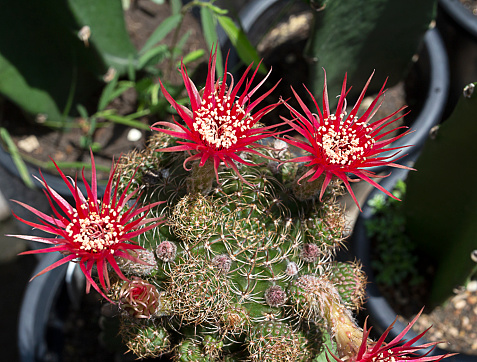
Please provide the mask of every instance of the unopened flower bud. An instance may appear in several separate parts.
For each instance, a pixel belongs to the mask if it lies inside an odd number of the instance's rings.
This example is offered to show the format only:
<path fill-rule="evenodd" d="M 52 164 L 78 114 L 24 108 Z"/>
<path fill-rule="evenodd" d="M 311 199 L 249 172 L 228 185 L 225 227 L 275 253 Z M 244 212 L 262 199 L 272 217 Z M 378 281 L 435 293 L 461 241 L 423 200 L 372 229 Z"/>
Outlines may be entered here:
<path fill-rule="evenodd" d="M 162 242 L 157 246 L 156 251 L 156 255 L 158 259 L 164 262 L 170 262 L 174 260 L 176 256 L 177 251 L 177 247 L 174 242 L 168 241 L 167 240 Z"/>
<path fill-rule="evenodd" d="M 290 276 L 294 276 L 297 274 L 298 274 L 299 269 L 296 263 L 294 262 L 289 262 L 287 265 L 285 272 L 286 274 Z"/>
<path fill-rule="evenodd" d="M 119 293 L 119 304 L 120 308 L 128 313 L 132 318 L 149 318 L 153 317 L 160 306 L 160 294 L 154 286 L 143 280 L 138 278 L 132 280 L 124 283 Z"/>
<path fill-rule="evenodd" d="M 302 246 L 299 256 L 303 261 L 310 263 L 316 262 L 318 258 L 321 254 L 321 251 L 318 245 L 310 243 L 307 243 Z"/>
<path fill-rule="evenodd" d="M 284 305 L 287 299 L 287 295 L 285 291 L 278 285 L 271 285 L 265 292 L 265 300 L 268 305 L 272 307 L 278 307 Z"/>
<path fill-rule="evenodd" d="M 227 274 L 230 269 L 232 261 L 228 255 L 224 254 L 220 255 L 218 255 L 213 258 L 211 262 L 214 267 L 216 267 L 220 273 Z"/>

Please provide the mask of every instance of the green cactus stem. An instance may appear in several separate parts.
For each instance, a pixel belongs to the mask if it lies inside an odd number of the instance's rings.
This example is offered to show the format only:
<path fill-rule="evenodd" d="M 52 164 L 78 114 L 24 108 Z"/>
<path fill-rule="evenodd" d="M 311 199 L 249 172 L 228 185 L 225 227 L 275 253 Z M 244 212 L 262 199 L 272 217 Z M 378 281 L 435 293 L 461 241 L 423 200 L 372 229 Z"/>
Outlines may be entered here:
<path fill-rule="evenodd" d="M 307 347 L 308 342 L 302 333 L 293 331 L 289 324 L 277 321 L 268 321 L 259 324 L 252 330 L 249 340 L 248 345 L 251 361 L 258 361 L 276 362 L 285 361 L 306 361 L 311 357 Z"/>
<path fill-rule="evenodd" d="M 146 358 L 154 358 L 170 352 L 171 348 L 170 334 L 164 326 L 154 321 L 144 321 L 140 322 L 126 318 L 121 319 L 120 334 L 129 350 L 141 359 Z"/>

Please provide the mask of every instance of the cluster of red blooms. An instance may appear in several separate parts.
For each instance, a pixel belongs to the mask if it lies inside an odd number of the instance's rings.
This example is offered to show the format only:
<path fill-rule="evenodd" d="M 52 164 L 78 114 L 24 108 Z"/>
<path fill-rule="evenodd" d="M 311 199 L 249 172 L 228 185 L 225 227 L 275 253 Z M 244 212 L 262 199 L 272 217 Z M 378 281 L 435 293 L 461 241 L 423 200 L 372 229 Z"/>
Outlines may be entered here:
<path fill-rule="evenodd" d="M 287 106 L 293 118 L 282 120 L 303 137 L 298 138 L 286 136 L 278 138 L 307 152 L 305 156 L 294 158 L 288 162 L 303 162 L 308 169 L 297 182 L 307 179 L 308 183 L 322 177 L 323 181 L 317 193 L 321 197 L 332 179 L 340 179 L 344 184 L 357 204 L 356 198 L 350 186 L 350 175 L 354 175 L 378 188 L 393 198 L 390 193 L 370 178 L 377 176 L 367 169 L 373 166 L 387 165 L 395 167 L 405 167 L 395 163 L 397 156 L 386 157 L 381 154 L 390 150 L 389 145 L 403 135 L 387 138 L 381 132 L 384 127 L 396 121 L 398 111 L 382 119 L 370 121 L 381 104 L 380 100 L 384 92 L 384 86 L 366 111 L 359 117 L 358 112 L 371 78 L 369 79 L 356 103 L 348 114 L 346 110 L 346 76 L 335 113 L 330 112 L 327 90 L 326 77 L 323 93 L 323 103 L 321 108 L 309 91 L 317 113 L 312 112 L 294 90 L 295 97 L 301 107 L 301 112 L 295 109 L 284 100 L 262 108 L 258 106 L 273 91 L 276 86 L 254 100 L 251 99 L 268 77 L 252 88 L 252 83 L 257 73 L 258 67 L 247 80 L 252 64 L 248 67 L 236 85 L 227 83 L 227 65 L 222 79 L 215 79 L 216 53 L 210 59 L 205 88 L 199 91 L 189 78 L 184 64 L 180 69 L 190 101 L 190 109 L 176 102 L 161 83 L 162 92 L 183 121 L 157 122 L 152 129 L 177 138 L 177 146 L 157 150 L 161 152 L 187 151 L 190 155 L 183 164 L 199 159 L 199 167 L 212 160 L 217 178 L 219 165 L 231 168 L 240 176 L 237 164 L 253 165 L 240 156 L 247 152 L 270 158 L 257 151 L 266 147 L 258 142 L 267 137 L 278 137 L 281 133 L 272 130 L 272 126 L 262 126 L 258 123 L 264 115 L 280 105 Z M 25 223 L 56 236 L 51 239 L 22 235 L 16 237 L 54 245 L 50 248 L 28 251 L 22 254 L 45 253 L 59 251 L 66 256 L 42 271 L 39 275 L 70 261 L 77 261 L 86 277 L 88 291 L 91 285 L 106 298 L 105 291 L 109 290 L 108 263 L 121 279 L 127 280 L 114 258 L 120 257 L 143 263 L 128 251 L 142 248 L 133 240 L 136 236 L 155 227 L 162 222 L 160 218 L 147 218 L 148 211 L 158 204 L 143 206 L 135 204 L 129 207 L 129 202 L 135 198 L 136 191 L 129 193 L 129 185 L 121 194 L 113 184 L 114 168 L 111 172 L 102 201 L 98 197 L 94 159 L 91 186 L 82 175 L 86 186 L 86 195 L 57 168 L 59 173 L 74 197 L 75 205 L 71 205 L 44 182 L 45 192 L 54 211 L 54 216 L 49 216 L 25 204 L 19 203 L 40 218 L 42 223 L 34 223 L 18 218 Z M 362 343 L 352 361 L 394 361 L 411 360 L 424 362 L 441 360 L 444 356 L 418 355 L 414 352 L 436 345 L 434 343 L 413 347 L 414 340 L 403 342 L 404 335 L 415 321 L 413 320 L 408 328 L 389 344 L 384 343 L 389 328 L 375 344 L 368 340 L 369 329 L 364 328 Z M 93 266 L 96 266 L 100 287 L 92 277 Z M 329 353 L 337 362 L 342 362 L 340 358 Z"/>

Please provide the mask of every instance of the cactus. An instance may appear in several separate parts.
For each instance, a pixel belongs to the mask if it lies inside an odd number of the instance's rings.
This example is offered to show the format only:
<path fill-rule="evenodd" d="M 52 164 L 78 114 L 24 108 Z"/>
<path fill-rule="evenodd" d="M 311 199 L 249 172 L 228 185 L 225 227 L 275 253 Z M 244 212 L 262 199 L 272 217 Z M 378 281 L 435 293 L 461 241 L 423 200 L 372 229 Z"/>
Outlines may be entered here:
<path fill-rule="evenodd" d="M 192 110 L 176 102 L 162 86 L 163 92 L 184 122 L 158 122 L 152 128 L 156 132 L 145 149 L 122 157 L 112 172 L 103 201 L 97 199 L 95 178 L 84 196 L 63 176 L 75 197 L 75 209 L 46 185 L 48 194 L 72 219 L 50 217 L 23 204 L 43 220 L 42 224 L 29 223 L 45 231 L 62 235 L 65 239 L 16 236 L 55 245 L 40 252 L 67 251 L 69 255 L 44 271 L 78 257 L 91 285 L 118 307 L 119 332 L 125 346 L 139 358 L 170 354 L 175 361 L 323 361 L 327 359 L 358 361 L 364 353 L 373 360 L 395 353 L 414 359 L 409 353 L 428 346 L 394 346 L 395 350 L 384 351 L 368 338 L 369 331 L 358 326 L 352 314 L 363 305 L 365 278 L 357 262 L 336 262 L 335 257 L 347 234 L 344 210 L 337 201 L 346 189 L 353 195 L 346 173 L 351 173 L 381 189 L 370 177 L 375 175 L 364 168 L 381 163 L 403 168 L 379 154 L 394 139 L 382 140 L 378 133 L 381 125 L 393 122 L 392 116 L 367 124 L 379 103 L 377 98 L 360 118 L 356 113 L 365 92 L 346 118 L 345 104 L 346 86 L 344 82 L 336 117 L 330 113 L 328 99 L 315 116 L 300 99 L 305 116 L 287 104 L 294 120 L 284 120 L 307 140 L 286 136 L 259 123 L 260 119 L 284 101 L 256 110 L 261 100 L 270 95 L 270 90 L 253 99 L 263 82 L 251 89 L 258 67 L 248 80 L 245 75 L 236 83 L 227 83 L 227 69 L 222 79 L 215 81 L 215 54 L 211 57 L 205 88 L 199 92 L 189 79 L 184 64 L 181 69 Z M 296 157 L 289 144 L 303 149 L 309 155 Z M 111 224 L 110 208 L 117 220 L 114 231 L 105 228 Z M 96 264 L 101 285 L 94 282 L 92 264 Z M 81 237 L 70 232 L 78 224 Z M 423 358 L 432 362 L 443 356 Z M 108 264 L 115 273 L 109 278 Z"/>
<path fill-rule="evenodd" d="M 138 188 L 145 191 L 141 197 L 149 202 L 169 201 L 160 212 L 167 217 L 167 223 L 142 234 L 138 241 L 146 250 L 155 252 L 157 269 L 148 275 L 140 274 L 163 293 L 168 308 L 157 313 L 170 322 L 164 326 L 170 334 L 167 338 L 178 341 L 173 353 L 178 361 L 207 360 L 212 355 L 222 358 L 249 358 L 254 361 L 309 360 L 323 351 L 322 342 L 308 337 L 311 322 L 321 333 L 336 333 L 325 315 L 311 314 L 309 305 L 293 300 L 297 281 L 301 278 L 326 278 L 335 303 L 345 310 L 358 310 L 362 305 L 364 293 L 364 277 L 357 264 L 333 262 L 333 257 L 343 241 L 346 230 L 343 211 L 337 202 L 337 196 L 343 192 L 338 185 L 328 190 L 322 202 L 298 202 L 290 195 L 293 185 L 281 182 L 291 166 L 278 168 L 278 173 L 271 171 L 268 162 L 261 166 L 243 165 L 240 170 L 243 180 L 229 170 L 219 170 L 219 183 L 204 194 L 199 192 L 188 193 L 182 179 L 170 174 L 169 193 L 153 192 L 157 185 L 149 185 L 151 172 L 160 174 L 167 170 L 179 170 L 187 155 L 160 160 L 152 165 L 152 152 L 163 144 L 175 144 L 169 135 L 154 136 L 145 152 L 134 154 L 134 163 L 128 156 L 121 160 L 117 174 L 118 183 L 126 187 L 133 175 Z M 192 338 L 180 338 L 191 325 L 199 331 Z M 136 268 L 122 267 L 123 272 L 131 278 L 139 275 Z M 317 303 L 322 303 L 329 297 L 327 291 Z M 193 167 L 189 178 L 194 179 L 197 168 Z M 290 150 L 285 153 L 291 159 Z"/>

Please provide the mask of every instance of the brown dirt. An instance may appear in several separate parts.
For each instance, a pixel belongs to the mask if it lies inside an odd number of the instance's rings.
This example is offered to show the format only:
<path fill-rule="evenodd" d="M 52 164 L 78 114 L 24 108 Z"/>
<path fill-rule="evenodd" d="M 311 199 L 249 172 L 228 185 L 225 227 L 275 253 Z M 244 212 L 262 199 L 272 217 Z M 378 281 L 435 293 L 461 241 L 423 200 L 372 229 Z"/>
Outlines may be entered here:
<path fill-rule="evenodd" d="M 5 126 L 15 126 L 10 132 L 18 147 L 20 141 L 20 151 L 26 161 L 31 161 L 34 165 L 40 162 L 50 162 L 50 157 L 59 162 L 84 162 L 87 166 L 90 162 L 89 151 L 80 147 L 79 141 L 81 136 L 87 132 L 87 125 L 79 118 L 75 119 L 75 126 L 68 132 L 56 132 L 27 120 L 15 106 L 9 103 L 5 102 L 0 112 L 0 118 Z M 95 153 L 95 163 L 109 170 L 113 156 L 116 160 L 120 154 L 125 153 L 136 148 L 143 149 L 145 140 L 151 132 L 141 131 L 143 137 L 137 141 L 130 141 L 126 138 L 131 128 L 109 122 L 104 120 L 103 127 L 97 129 L 94 134 L 94 142 L 98 142 L 101 146 L 101 150 Z M 171 13 L 167 2 L 161 5 L 145 0 L 132 1 L 130 9 L 125 12 L 126 24 L 135 48 L 140 49 L 153 31 Z M 200 23 L 189 13 L 185 19 L 178 36 L 179 40 L 188 30 L 191 34 L 184 48 L 185 53 L 201 48 L 205 49 L 205 43 L 201 35 Z M 134 89 L 130 89 L 110 104 L 108 108 L 116 109 L 118 114 L 125 115 L 136 111 L 137 95 Z M 165 80 L 177 84 L 182 82 L 180 75 L 173 66 L 172 72 L 170 62 L 164 62 L 159 65 L 163 71 Z M 30 152 L 23 149 L 21 141 L 31 140 L 38 145 Z M 151 115 L 140 119 L 141 122 L 150 125 L 157 121 L 157 116 Z M 171 45 L 173 41 L 173 36 L 171 32 L 164 40 L 164 44 Z M 106 179 L 110 171 L 99 172 L 98 177 Z M 74 175 L 76 170 L 63 169 L 69 174 Z"/>
<path fill-rule="evenodd" d="M 432 325 L 432 327 L 426 335 L 426 338 L 431 341 L 444 341 L 439 343 L 439 347 L 446 350 L 473 355 L 477 355 L 477 281 L 474 281 L 467 289 L 463 288 L 456 290 L 454 295 L 442 306 L 438 307 L 428 314 L 423 314 L 415 325 L 414 330 L 417 332 L 422 331 Z"/>
<path fill-rule="evenodd" d="M 423 277 L 423 281 L 417 284 L 413 283 L 407 278 L 397 285 L 391 285 L 377 284 L 378 288 L 389 304 L 402 321 L 411 321 L 423 307 L 423 312 L 412 329 L 416 333 L 420 333 L 432 326 L 425 336 L 426 340 L 433 342 L 440 342 L 438 346 L 444 350 L 477 356 L 477 281 L 473 281 L 468 284 L 467 289 L 463 287 L 456 288 L 453 295 L 443 304 L 433 309 L 426 307 L 429 283 L 434 273 L 434 268 L 431 262 L 423 255 L 419 255 L 419 261 L 416 265 L 419 275 Z M 376 251 L 376 246 L 371 249 Z M 377 254 L 371 257 L 376 258 Z M 375 274 L 379 271 L 374 270 Z"/>

